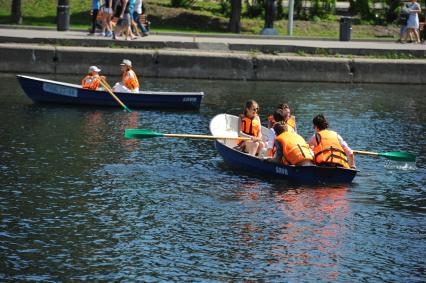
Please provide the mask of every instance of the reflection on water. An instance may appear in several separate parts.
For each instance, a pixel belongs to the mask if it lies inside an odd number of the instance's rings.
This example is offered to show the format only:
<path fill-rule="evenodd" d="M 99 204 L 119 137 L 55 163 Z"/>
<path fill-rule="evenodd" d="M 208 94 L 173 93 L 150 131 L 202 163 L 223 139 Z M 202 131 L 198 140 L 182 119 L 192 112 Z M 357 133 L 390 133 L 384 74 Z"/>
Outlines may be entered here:
<path fill-rule="evenodd" d="M 350 85 L 166 80 L 144 80 L 144 87 L 152 90 L 205 91 L 206 95 L 200 110 L 184 112 L 141 110 L 130 113 L 110 108 L 34 104 L 26 98 L 13 78 L 0 76 L 0 265 L 0 281 L 139 281 L 146 282 L 169 281 L 237 281 L 296 282 L 328 281 L 421 282 L 425 276 L 426 236 L 425 142 L 422 138 L 426 124 L 424 87 L 416 86 Z M 356 160 L 360 173 L 351 185 L 336 187 L 297 187 L 282 181 L 271 181 L 234 170 L 220 158 L 210 140 L 156 138 L 133 140 L 123 139 L 124 128 L 142 128 L 164 133 L 208 134 L 208 123 L 214 115 L 224 112 L 237 115 L 250 97 L 260 102 L 261 117 L 264 122 L 277 103 L 287 101 L 294 107 L 300 133 L 307 139 L 312 133 L 311 120 L 315 113 L 326 113 L 333 127 L 356 149 L 380 152 L 393 151 L 410 151 L 418 155 L 416 164 L 395 163 L 385 159 L 360 156 Z M 64 77 L 65 81 L 78 82 L 80 78 Z"/>
<path fill-rule="evenodd" d="M 314 278 L 320 278 L 327 281 L 341 278 L 338 262 L 344 253 L 345 246 L 345 239 L 348 233 L 347 221 L 351 218 L 349 203 L 347 196 L 348 187 L 323 187 L 311 188 L 301 187 L 293 189 L 285 188 L 278 191 L 271 191 L 267 213 L 270 214 L 267 221 L 263 220 L 259 223 L 246 223 L 242 225 L 241 230 L 242 238 L 248 246 L 255 246 L 254 242 L 261 240 L 270 243 L 269 249 L 266 253 L 268 258 L 266 260 L 272 269 L 281 270 L 285 273 L 287 277 L 295 280 L 306 277 L 309 273 Z M 262 197 L 262 191 L 258 191 L 256 184 L 250 183 L 242 186 L 237 194 L 243 205 L 248 206 L 255 206 Z M 262 212 L 252 210 L 253 215 L 257 215 Z"/>

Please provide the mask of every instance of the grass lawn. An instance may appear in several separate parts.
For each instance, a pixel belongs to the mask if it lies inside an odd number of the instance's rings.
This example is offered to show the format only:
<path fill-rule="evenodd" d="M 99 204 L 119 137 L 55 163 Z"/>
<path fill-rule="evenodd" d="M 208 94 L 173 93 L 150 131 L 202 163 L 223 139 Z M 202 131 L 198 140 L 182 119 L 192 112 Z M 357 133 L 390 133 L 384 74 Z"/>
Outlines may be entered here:
<path fill-rule="evenodd" d="M 144 0 L 148 17 L 152 23 L 151 30 L 154 31 L 183 32 L 200 33 L 229 33 L 227 30 L 228 18 L 222 15 L 220 5 L 216 2 L 199 0 L 196 5 L 190 9 L 178 8 L 171 7 L 170 0 Z M 26 0 L 22 2 L 23 25 L 42 26 L 47 26 L 56 27 L 55 21 L 57 0 Z M 294 21 L 293 36 L 308 37 L 337 38 L 339 35 L 339 24 L 337 19 L 333 20 L 311 21 Z M 383 38 L 396 38 L 400 29 L 397 26 L 353 25 L 352 38 L 364 39 Z M 71 28 L 81 28 L 88 29 L 90 20 L 91 1 L 87 0 L 70 0 L 71 14 Z M 242 34 L 259 34 L 263 27 L 264 21 L 262 18 L 251 19 L 242 18 Z M 0 24 L 9 24 L 11 0 L 0 0 Z M 287 35 L 287 20 L 279 20 L 274 23 L 274 26 L 278 31 L 280 35 Z"/>

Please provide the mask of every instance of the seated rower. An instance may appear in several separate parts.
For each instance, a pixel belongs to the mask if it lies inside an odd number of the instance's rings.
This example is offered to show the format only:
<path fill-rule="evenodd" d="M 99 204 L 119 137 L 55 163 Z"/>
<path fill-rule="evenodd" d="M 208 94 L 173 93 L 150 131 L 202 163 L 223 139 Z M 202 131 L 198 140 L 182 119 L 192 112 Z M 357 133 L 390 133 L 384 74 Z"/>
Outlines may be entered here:
<path fill-rule="evenodd" d="M 265 144 L 262 140 L 261 125 L 260 119 L 258 115 L 259 107 L 256 101 L 252 100 L 247 101 L 244 109 L 244 113 L 240 115 L 238 124 L 239 126 L 238 132 L 240 137 L 248 137 L 252 139 L 247 141 L 241 141 L 238 146 L 244 151 L 254 156 L 260 152 L 265 146 Z"/>
<path fill-rule="evenodd" d="M 282 109 L 286 115 L 287 117 L 285 121 L 289 128 L 288 130 L 292 131 L 297 133 L 296 118 L 294 115 L 291 115 L 291 110 L 288 104 L 284 103 L 283 103 L 278 106 L 278 109 Z"/>
<path fill-rule="evenodd" d="M 273 127 L 277 122 L 282 122 L 286 121 L 288 116 L 284 112 L 282 109 L 277 109 L 273 114 L 268 117 L 268 131 L 267 152 L 267 156 L 272 157 L 275 155 L 276 148 L 275 145 L 275 141 L 276 135 L 275 131 Z"/>
<path fill-rule="evenodd" d="M 314 152 L 314 161 L 317 165 L 322 166 L 340 167 L 349 168 L 356 168 L 353 152 L 339 134 L 334 131 L 328 130 L 329 124 L 325 117 L 321 114 L 314 117 L 313 122 L 315 133 L 309 141 L 310 146 Z"/>
<path fill-rule="evenodd" d="M 124 59 L 120 65 L 121 67 L 121 73 L 122 71 L 121 78 L 122 78 L 121 82 L 115 84 L 113 88 L 114 91 L 119 92 L 135 93 L 139 93 L 139 83 L 136 75 L 132 68 L 132 63 L 129 59 Z"/>
<path fill-rule="evenodd" d="M 277 136 L 275 140 L 276 151 L 275 158 L 272 159 L 272 161 L 286 165 L 305 166 L 314 165 L 313 160 L 313 154 L 309 146 L 306 142 L 301 136 L 294 132 L 288 129 L 290 128 L 286 123 L 282 122 L 277 122 L 273 127 L 275 131 Z"/>
<path fill-rule="evenodd" d="M 88 74 L 83 78 L 82 83 L 82 87 L 85 89 L 95 90 L 99 90 L 103 88 L 101 87 L 99 87 L 101 77 L 104 81 L 105 79 L 105 77 L 103 76 L 99 76 L 99 72 L 102 70 L 95 66 L 90 66 L 88 72 Z"/>

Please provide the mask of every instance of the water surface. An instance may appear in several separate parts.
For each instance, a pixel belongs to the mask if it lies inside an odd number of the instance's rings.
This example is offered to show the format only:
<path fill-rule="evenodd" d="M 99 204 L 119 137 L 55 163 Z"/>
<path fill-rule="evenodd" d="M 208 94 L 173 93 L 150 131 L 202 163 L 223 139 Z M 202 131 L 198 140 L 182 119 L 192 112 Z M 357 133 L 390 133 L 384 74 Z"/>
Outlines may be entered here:
<path fill-rule="evenodd" d="M 0 79 L 0 267 L 0 281 L 176 281 L 221 282 L 225 281 L 308 282 L 319 281 L 422 282 L 426 275 L 426 227 L 425 149 L 426 102 L 424 86 L 396 85 L 371 85 L 142 79 L 142 89 L 177 91 L 204 91 L 206 95 L 199 111 L 183 111 L 136 110 L 131 114 L 112 108 L 33 104 L 22 92 L 14 76 L 2 75 Z M 240 114 L 246 100 L 252 98 L 259 102 L 263 122 L 278 103 L 287 102 L 292 106 L 297 117 L 299 133 L 306 138 L 313 134 L 311 119 L 318 113 L 324 113 L 330 121 L 331 127 L 340 133 L 353 149 L 377 151 L 410 151 L 419 156 L 415 165 L 362 156 L 356 157 L 359 173 L 352 184 L 343 186 L 297 186 L 286 182 L 255 177 L 231 168 L 222 160 L 210 140 L 176 139 L 161 138 L 140 140 L 124 140 L 123 135 L 124 128 L 135 127 L 166 133 L 209 134 L 208 125 L 211 118 L 220 113 Z M 79 77 L 49 78 L 78 83 Z"/>

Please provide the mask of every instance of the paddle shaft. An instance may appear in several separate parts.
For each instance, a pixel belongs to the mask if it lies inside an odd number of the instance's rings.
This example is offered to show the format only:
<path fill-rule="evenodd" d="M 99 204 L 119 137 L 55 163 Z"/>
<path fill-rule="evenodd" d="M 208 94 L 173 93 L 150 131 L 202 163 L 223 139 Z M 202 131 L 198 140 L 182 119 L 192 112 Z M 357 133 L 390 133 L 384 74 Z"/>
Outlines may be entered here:
<path fill-rule="evenodd" d="M 191 138 L 210 139 L 223 139 L 240 140 L 251 140 L 251 138 L 243 137 L 234 137 L 218 136 L 202 135 L 184 134 L 164 134 L 162 135 L 167 137 L 186 138 Z"/>
<path fill-rule="evenodd" d="M 100 83 L 108 92 L 126 111 L 131 112 L 129 108 L 114 94 L 111 88 L 107 82 L 105 81 L 100 77 L 99 76 L 100 82 Z"/>
<path fill-rule="evenodd" d="M 362 154 L 368 155 L 379 156 L 379 153 L 366 151 L 353 150 L 353 153 Z"/>

